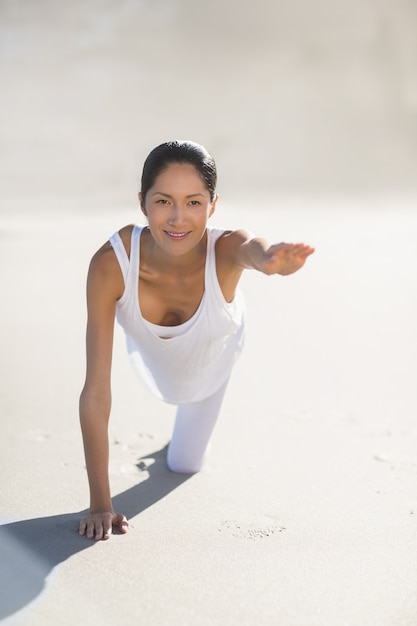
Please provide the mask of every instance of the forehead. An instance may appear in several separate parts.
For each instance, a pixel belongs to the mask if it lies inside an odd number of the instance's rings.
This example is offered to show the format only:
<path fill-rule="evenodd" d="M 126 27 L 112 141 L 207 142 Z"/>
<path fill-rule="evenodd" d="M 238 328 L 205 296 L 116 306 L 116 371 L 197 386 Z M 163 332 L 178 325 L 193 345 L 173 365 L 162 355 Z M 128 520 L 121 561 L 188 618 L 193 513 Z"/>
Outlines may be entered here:
<path fill-rule="evenodd" d="M 189 191 L 190 188 L 197 192 L 208 191 L 204 181 L 195 167 L 191 164 L 177 163 L 171 163 L 156 177 L 152 187 L 154 191 L 167 191 L 168 188 L 172 191 L 178 190 L 179 191 L 183 189 Z"/>

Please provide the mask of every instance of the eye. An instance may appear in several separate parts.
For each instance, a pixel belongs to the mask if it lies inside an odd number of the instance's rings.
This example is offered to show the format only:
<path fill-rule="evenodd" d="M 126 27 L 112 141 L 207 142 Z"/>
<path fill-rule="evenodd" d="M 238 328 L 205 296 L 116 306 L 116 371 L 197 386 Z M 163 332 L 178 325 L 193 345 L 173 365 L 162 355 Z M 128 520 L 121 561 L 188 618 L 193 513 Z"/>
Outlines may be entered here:
<path fill-rule="evenodd" d="M 164 205 L 168 204 L 168 200 L 164 198 L 159 198 L 161 199 L 156 200 L 156 204 L 160 204 Z"/>
<path fill-rule="evenodd" d="M 199 206 L 201 203 L 197 200 L 192 200 L 188 203 L 192 206 Z"/>

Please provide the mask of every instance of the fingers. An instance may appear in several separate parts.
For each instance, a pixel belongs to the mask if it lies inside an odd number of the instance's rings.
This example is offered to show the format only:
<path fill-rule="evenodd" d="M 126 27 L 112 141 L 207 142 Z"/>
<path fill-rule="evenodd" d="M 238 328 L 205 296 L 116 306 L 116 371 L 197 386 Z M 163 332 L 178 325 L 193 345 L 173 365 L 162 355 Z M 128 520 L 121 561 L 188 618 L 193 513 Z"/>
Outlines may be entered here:
<path fill-rule="evenodd" d="M 314 248 L 303 243 L 295 243 L 293 244 L 284 244 L 285 247 L 281 248 L 285 251 L 295 255 L 303 255 L 308 256 L 308 255 L 313 253 L 314 252 Z"/>
<path fill-rule="evenodd" d="M 308 256 L 313 253 L 316 250 L 310 246 L 300 243 L 298 244 L 293 244 L 293 249 L 291 250 L 295 255 Z"/>
<path fill-rule="evenodd" d="M 101 540 L 102 539 L 108 539 L 111 533 L 111 524 L 107 519 L 100 515 L 95 514 L 83 519 L 80 523 L 79 534 L 84 535 L 89 539 Z"/>
<path fill-rule="evenodd" d="M 111 523 L 102 515 L 95 514 L 91 515 L 83 520 L 80 525 L 80 534 L 85 535 L 89 539 L 101 540 L 102 539 L 108 539 L 111 533 Z"/>
<path fill-rule="evenodd" d="M 292 249 L 288 252 L 294 256 L 298 256 L 301 257 L 305 259 L 315 251 L 314 248 L 312 248 L 303 244 L 299 245 L 297 245 Z"/>
<path fill-rule="evenodd" d="M 112 532 L 112 527 L 116 526 L 121 533 L 126 533 L 128 528 L 128 523 L 125 516 L 121 514 L 115 514 L 108 512 L 104 513 L 94 513 L 82 519 L 79 528 L 79 535 L 85 535 L 88 539 L 101 540 L 108 540 Z"/>
<path fill-rule="evenodd" d="M 87 519 L 83 518 L 80 523 L 79 528 L 79 534 L 83 536 L 86 532 L 86 528 L 87 524 L 86 525 L 86 520 Z"/>
<path fill-rule="evenodd" d="M 125 516 L 121 514 L 116 514 L 114 517 L 113 521 L 113 525 L 116 526 L 121 533 L 126 533 L 128 529 L 128 524 L 127 520 Z"/>
<path fill-rule="evenodd" d="M 303 243 L 279 243 L 281 244 L 272 245 L 269 250 L 270 258 L 274 258 L 277 253 L 285 254 L 308 256 L 316 250 L 314 248 Z"/>
<path fill-rule="evenodd" d="M 279 248 L 278 247 L 274 250 L 272 250 L 268 260 L 269 263 L 273 263 L 279 260 L 279 259 L 286 260 L 294 259 L 294 261 L 298 260 L 304 262 L 307 258 L 309 256 L 315 252 L 315 249 L 311 247 L 304 244 L 281 244 Z"/>
<path fill-rule="evenodd" d="M 287 275 L 295 272 L 303 266 L 308 256 L 310 256 L 315 251 L 314 248 L 303 243 L 280 243 L 270 247 L 265 258 L 263 271 L 268 275 L 278 273 L 283 275 Z"/>

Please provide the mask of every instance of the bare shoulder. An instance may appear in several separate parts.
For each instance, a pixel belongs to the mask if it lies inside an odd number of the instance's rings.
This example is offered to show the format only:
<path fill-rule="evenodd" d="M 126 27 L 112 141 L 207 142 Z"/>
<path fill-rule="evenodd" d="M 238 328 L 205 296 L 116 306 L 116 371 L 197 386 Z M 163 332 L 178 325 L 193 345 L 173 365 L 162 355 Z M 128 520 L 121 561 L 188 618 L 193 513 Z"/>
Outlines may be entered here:
<path fill-rule="evenodd" d="M 231 302 L 233 300 L 240 278 L 245 267 L 241 260 L 241 250 L 252 237 L 251 233 L 245 230 L 242 229 L 238 230 L 226 230 L 216 243 L 216 268 L 218 280 L 224 296 L 227 302 Z"/>
<path fill-rule="evenodd" d="M 119 234 L 121 238 L 127 253 L 128 257 L 130 258 L 131 237 L 134 226 L 135 225 L 131 224 L 126 226 L 119 230 Z"/>
<path fill-rule="evenodd" d="M 253 238 L 253 234 L 244 229 L 239 229 L 237 230 L 226 230 L 216 243 L 216 255 L 219 261 L 233 265 L 239 265 L 240 252 L 243 246 Z"/>
<path fill-rule="evenodd" d="M 104 288 L 108 295 L 115 295 L 116 299 L 120 298 L 124 290 L 124 281 L 118 261 L 112 246 L 107 240 L 97 251 L 93 256 L 90 263 L 88 275 L 88 283 L 90 288 Z M 121 229 L 119 233 L 128 255 L 130 254 L 130 240 L 133 226 L 129 225 Z"/>

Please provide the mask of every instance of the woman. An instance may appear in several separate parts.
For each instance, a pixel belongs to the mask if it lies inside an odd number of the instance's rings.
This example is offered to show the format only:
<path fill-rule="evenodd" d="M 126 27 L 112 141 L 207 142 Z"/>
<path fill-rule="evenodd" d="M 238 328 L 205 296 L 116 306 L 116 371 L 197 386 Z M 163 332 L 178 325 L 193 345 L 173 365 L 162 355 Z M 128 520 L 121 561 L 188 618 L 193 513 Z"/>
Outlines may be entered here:
<path fill-rule="evenodd" d="M 208 228 L 207 224 L 216 207 L 216 167 L 213 159 L 203 147 L 192 142 L 174 141 L 157 146 L 147 157 L 143 169 L 139 202 L 148 223 L 147 227 L 127 226 L 113 236 L 94 256 L 90 265 L 87 283 L 88 322 L 87 327 L 87 374 L 80 400 L 80 417 L 90 489 L 90 514 L 80 522 L 80 534 L 97 540 L 109 538 L 113 526 L 126 533 L 128 525 L 125 516 L 113 512 L 108 475 L 109 447 L 107 430 L 111 404 L 110 378 L 115 315 L 126 332 L 128 350 L 134 367 L 152 392 L 165 401 L 178 405 L 174 430 L 168 451 L 167 463 L 172 472 L 192 473 L 201 470 L 208 443 L 221 407 L 223 397 L 234 363 L 242 348 L 244 337 L 244 303 L 237 288 L 243 269 L 255 269 L 266 274 L 290 274 L 301 268 L 314 249 L 303 244 L 271 244 L 243 230 L 232 231 Z"/>

